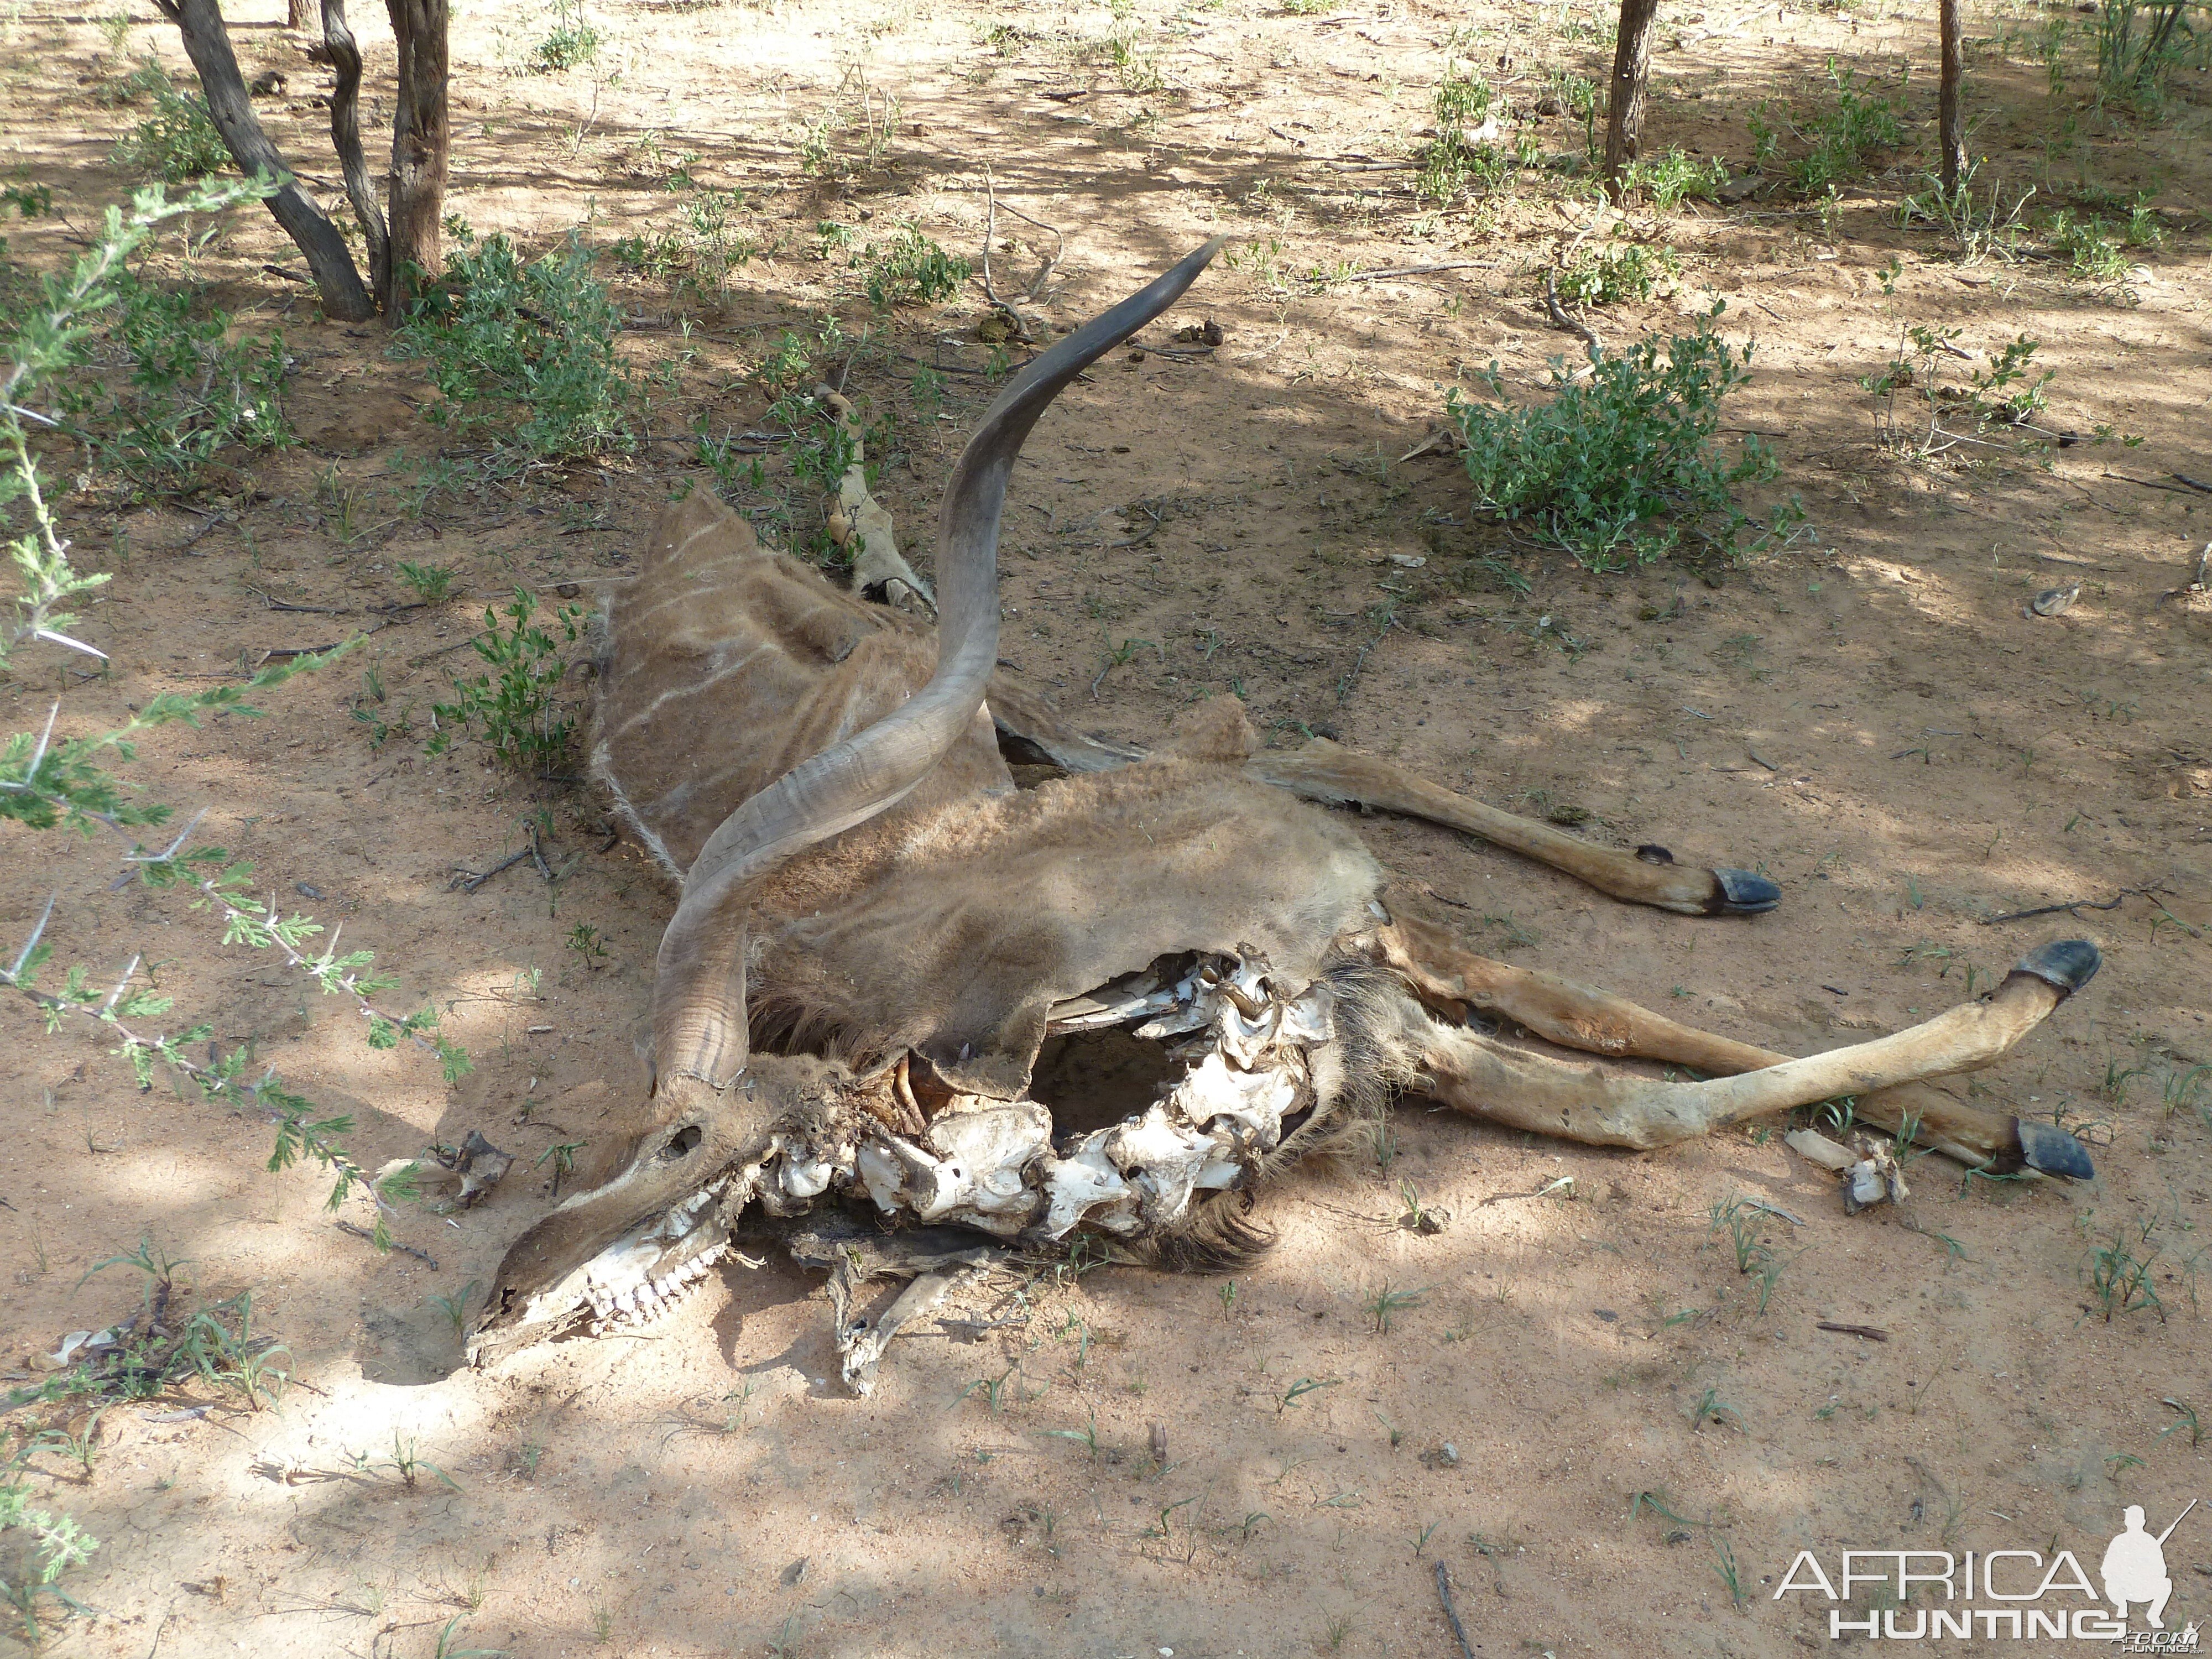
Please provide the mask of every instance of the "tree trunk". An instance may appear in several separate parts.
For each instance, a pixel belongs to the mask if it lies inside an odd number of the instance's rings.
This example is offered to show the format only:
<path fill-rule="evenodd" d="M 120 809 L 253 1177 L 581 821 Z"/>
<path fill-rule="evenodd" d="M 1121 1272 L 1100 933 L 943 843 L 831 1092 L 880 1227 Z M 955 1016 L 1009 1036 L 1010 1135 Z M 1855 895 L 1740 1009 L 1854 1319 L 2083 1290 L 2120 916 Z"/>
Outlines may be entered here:
<path fill-rule="evenodd" d="M 307 30 L 314 26 L 314 0 L 288 0 L 287 27 L 295 30 Z"/>
<path fill-rule="evenodd" d="M 242 173 L 281 176 L 290 173 L 255 116 L 216 0 L 155 0 L 162 13 L 179 26 L 187 53 L 198 75 L 213 121 Z M 374 315 L 375 303 L 363 283 L 337 229 L 295 179 L 268 200 L 270 210 L 305 256 L 326 313 L 340 321 L 362 321 Z"/>
<path fill-rule="evenodd" d="M 447 0 L 386 0 L 398 53 L 398 89 L 393 124 L 393 162 L 391 179 L 388 319 L 397 326 L 412 299 L 417 280 L 434 280 L 441 274 L 443 204 L 450 150 L 448 107 Z"/>
<path fill-rule="evenodd" d="M 384 214 L 366 162 L 358 120 L 358 95 L 362 68 L 361 54 L 344 15 L 343 0 L 321 0 L 325 45 L 336 70 L 336 85 L 331 101 L 331 131 L 349 200 L 362 229 L 368 251 L 371 288 L 388 313 L 392 310 L 389 239 Z"/>
<path fill-rule="evenodd" d="M 1963 71 L 1961 0 L 1939 0 L 1941 68 L 1939 92 L 1939 147 L 1942 185 L 1947 193 L 1955 192 L 1967 169 L 1961 105 L 1961 85 Z"/>
<path fill-rule="evenodd" d="M 1611 78 L 1607 111 L 1605 179 L 1609 192 L 1617 202 L 1623 193 L 1623 173 L 1638 155 L 1656 0 L 1621 0 L 1614 62 Z"/>

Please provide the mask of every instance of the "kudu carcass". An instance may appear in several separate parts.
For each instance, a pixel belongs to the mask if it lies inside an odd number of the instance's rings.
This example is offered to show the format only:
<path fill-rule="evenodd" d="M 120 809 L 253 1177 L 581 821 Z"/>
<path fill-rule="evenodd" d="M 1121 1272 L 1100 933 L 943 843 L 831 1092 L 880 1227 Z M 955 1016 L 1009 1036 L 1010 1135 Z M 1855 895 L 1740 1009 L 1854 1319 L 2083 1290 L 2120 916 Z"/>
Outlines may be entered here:
<path fill-rule="evenodd" d="M 1483 805 L 1323 740 L 1286 752 L 1259 750 L 1233 697 L 1203 705 L 1163 748 L 1145 755 L 1068 732 L 1045 702 L 997 676 L 996 534 L 1019 447 L 1058 392 L 1186 290 L 1217 249 L 1212 243 L 1035 359 L 994 404 L 955 468 L 938 526 L 936 631 L 836 589 L 804 562 L 759 548 L 746 526 L 702 489 L 662 513 L 640 573 L 610 605 L 592 764 L 627 823 L 682 885 L 659 950 L 653 1000 L 651 1124 L 620 1174 L 561 1203 L 507 1254 L 472 1346 L 479 1361 L 539 1338 L 648 1318 L 709 1269 L 748 1205 L 781 1218 L 839 1206 L 878 1224 L 825 1234 L 848 1378 L 862 1381 L 896 1315 L 871 1331 L 844 1317 L 845 1292 L 892 1239 L 908 1268 L 973 1261 L 977 1246 L 1062 1247 L 1080 1230 L 1127 1256 L 1171 1265 L 1218 1261 L 1265 1242 L 1247 1211 L 1267 1177 L 1412 1092 L 1504 1124 L 1597 1145 L 1648 1149 L 1831 1097 L 1975 1165 L 2088 1175 L 2080 1145 L 2051 1127 L 1969 1109 L 1917 1080 L 1994 1061 L 2096 971 L 2096 948 L 2075 939 L 2033 951 L 1993 993 L 1893 1036 L 1797 1060 L 1705 1033 L 1554 976 L 1482 959 L 1407 908 L 1345 816 L 1308 803 L 1354 804 L 1425 817 L 1540 860 L 1620 898 L 1698 917 L 1769 911 L 1779 892 L 1760 877 L 1600 847 Z M 1051 781 L 1018 788 L 1005 748 L 1057 762 Z M 1694 1068 L 1706 1081 L 1564 1056 L 1559 1049 Z"/>

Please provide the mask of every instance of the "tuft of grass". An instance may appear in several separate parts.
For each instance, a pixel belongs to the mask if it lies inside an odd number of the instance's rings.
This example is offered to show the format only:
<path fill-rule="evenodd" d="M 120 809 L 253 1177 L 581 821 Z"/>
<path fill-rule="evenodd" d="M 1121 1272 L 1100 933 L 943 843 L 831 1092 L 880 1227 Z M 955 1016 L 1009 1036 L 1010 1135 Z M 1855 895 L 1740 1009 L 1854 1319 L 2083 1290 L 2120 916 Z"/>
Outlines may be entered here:
<path fill-rule="evenodd" d="M 1741 1414 L 1735 1407 L 1720 1399 L 1716 1387 L 1707 1386 L 1688 1413 L 1689 1425 L 1694 1432 L 1708 1422 L 1719 1425 L 1732 1422 L 1739 1430 L 1744 1426 Z"/>
<path fill-rule="evenodd" d="M 1793 190 L 1807 198 L 1827 196 L 1836 185 L 1858 177 L 1875 154 L 1899 147 L 1905 138 L 1898 100 L 1875 93 L 1850 70 L 1839 70 L 1832 56 L 1827 62 L 1827 76 L 1835 94 L 1832 103 L 1814 113 L 1799 130 L 1809 142 L 1809 149 L 1790 164 L 1785 173 Z"/>
<path fill-rule="evenodd" d="M 1425 1290 L 1395 1291 L 1386 1283 L 1365 1304 L 1377 1334 L 1388 1334 L 1392 1328 L 1395 1316 L 1402 1311 L 1421 1305 L 1426 1293 Z"/>
<path fill-rule="evenodd" d="M 557 73 L 589 64 L 597 60 L 602 42 L 599 33 L 586 19 L 582 0 L 556 0 L 553 27 L 533 47 L 524 66 L 529 72 Z"/>
<path fill-rule="evenodd" d="M 1528 520 L 1540 539 L 1565 550 L 1590 570 L 1607 574 L 1656 560 L 1692 536 L 1710 549 L 1733 553 L 1748 519 L 1734 500 L 1737 486 L 1775 476 L 1776 459 L 1756 436 L 1746 435 L 1734 457 L 1724 455 L 1717 439 L 1723 400 L 1748 380 L 1752 347 L 1732 348 L 1714 331 L 1719 305 L 1693 333 L 1640 343 L 1619 356 L 1594 356 L 1586 380 L 1553 365 L 1548 402 L 1521 409 L 1504 403 L 1504 381 L 1494 362 L 1481 378 L 1500 404 L 1495 407 L 1448 394 L 1447 413 L 1466 443 L 1466 463 L 1480 507 L 1511 520 Z M 1792 505 L 1778 508 L 1763 541 L 1802 515 Z"/>

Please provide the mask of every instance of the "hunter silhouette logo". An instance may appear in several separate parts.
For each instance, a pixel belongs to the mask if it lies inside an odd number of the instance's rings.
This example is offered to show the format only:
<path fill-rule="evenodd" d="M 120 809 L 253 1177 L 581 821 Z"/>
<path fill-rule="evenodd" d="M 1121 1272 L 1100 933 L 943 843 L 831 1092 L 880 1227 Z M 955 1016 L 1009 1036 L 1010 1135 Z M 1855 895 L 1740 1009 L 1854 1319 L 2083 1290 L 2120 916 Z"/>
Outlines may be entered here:
<path fill-rule="evenodd" d="M 2173 1589 L 2163 1557 L 2163 1544 L 2197 1502 L 2193 1499 L 2165 1530 L 2154 1537 L 2144 1531 L 2145 1512 L 2141 1506 L 2130 1505 L 2124 1512 L 2124 1530 L 2111 1540 L 2100 1567 L 2106 1598 L 2112 1602 L 2119 1619 L 2126 1620 L 2130 1602 L 2148 1603 L 2146 1618 L 2152 1629 L 2164 1629 L 2162 1615 Z"/>
<path fill-rule="evenodd" d="M 2021 1548 L 1970 1550 L 1960 1555 L 1940 1549 L 1843 1549 L 1839 1572 L 1832 1577 L 1814 1551 L 1802 1549 L 1793 1559 L 1771 1598 L 1809 1595 L 1826 1601 L 1830 1640 L 1852 1636 L 1893 1642 L 1935 1641 L 1948 1638 L 2033 1642 L 2042 1639 L 2100 1642 L 2121 1654 L 2198 1655 L 2201 1638 L 2194 1621 L 2180 1631 L 2167 1630 L 2163 1619 L 2175 1589 L 2166 1567 L 2163 1546 L 2198 1502 L 2192 1498 L 2160 1533 L 2149 1533 L 2143 1508 L 2130 1504 L 2123 1512 L 2124 1528 L 2109 1542 L 2100 1564 L 2103 1595 L 2072 1550 L 2058 1549 L 2047 1560 L 2040 1551 Z M 2130 1629 L 2130 1607 L 2142 1608 L 2148 1629 Z"/>

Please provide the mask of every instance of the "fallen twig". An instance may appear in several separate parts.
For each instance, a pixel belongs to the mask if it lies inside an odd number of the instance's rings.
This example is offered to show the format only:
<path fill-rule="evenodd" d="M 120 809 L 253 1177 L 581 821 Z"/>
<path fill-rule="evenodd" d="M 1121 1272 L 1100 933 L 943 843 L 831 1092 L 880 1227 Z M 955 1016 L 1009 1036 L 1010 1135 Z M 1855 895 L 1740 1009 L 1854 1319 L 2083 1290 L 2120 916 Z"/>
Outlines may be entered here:
<path fill-rule="evenodd" d="M 1983 919 L 1982 925 L 1991 925 L 2060 913 L 2076 914 L 2081 910 L 2109 911 L 2118 908 L 2128 896 L 2149 896 L 2159 890 L 2154 885 L 2124 890 L 2108 902 L 2096 902 L 2085 899 L 2057 903 L 2008 913 Z"/>
<path fill-rule="evenodd" d="M 1824 1322 L 1817 1322 L 1816 1328 L 1820 1331 L 1858 1336 L 1872 1340 L 1885 1342 L 1889 1340 L 1889 1334 L 1879 1328 L 1863 1325 Z"/>
<path fill-rule="evenodd" d="M 439 1263 L 425 1251 L 392 1240 L 387 1248 L 423 1261 L 434 1271 L 439 1270 Z M 374 1243 L 377 1242 L 373 1232 L 347 1221 L 341 1220 L 333 1224 L 339 1231 Z"/>
<path fill-rule="evenodd" d="M 1435 1564 L 1435 1578 L 1443 1609 L 1465 1659 L 1474 1659 L 1474 1650 L 1455 1607 L 1446 1564 L 1439 1559 Z"/>
<path fill-rule="evenodd" d="M 458 890 L 472 893 L 495 876 L 532 856 L 534 850 L 534 842 L 487 871 L 474 874 L 463 871 L 458 872 L 455 879 L 449 884 L 449 890 Z"/>
<path fill-rule="evenodd" d="M 1342 280 L 1358 282 L 1419 276 L 1467 269 L 1494 270 L 1498 268 L 1497 262 L 1467 260 L 1453 260 L 1413 265 L 1361 271 L 1350 274 Z"/>
<path fill-rule="evenodd" d="M 2212 495 L 2212 483 L 2207 483 L 2176 471 L 2170 475 L 2179 483 L 2204 494 Z"/>
<path fill-rule="evenodd" d="M 1576 319 L 1564 309 L 1556 291 L 1556 270 L 1547 269 L 1543 299 L 1546 309 L 1553 326 L 1576 335 L 1585 342 L 1594 359 L 1602 354 L 1602 341 L 1594 329 Z"/>

